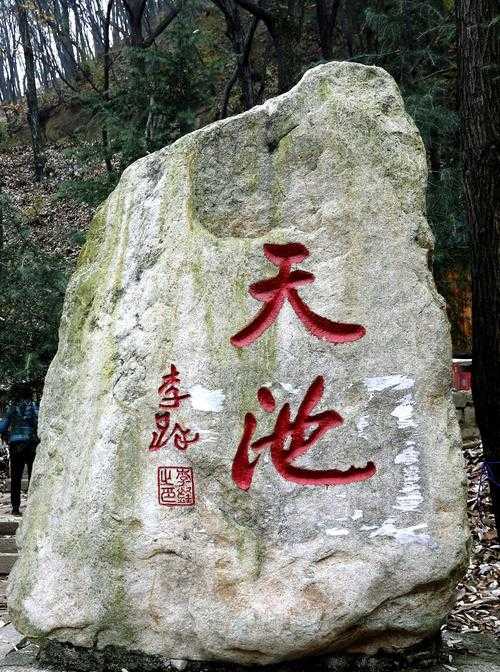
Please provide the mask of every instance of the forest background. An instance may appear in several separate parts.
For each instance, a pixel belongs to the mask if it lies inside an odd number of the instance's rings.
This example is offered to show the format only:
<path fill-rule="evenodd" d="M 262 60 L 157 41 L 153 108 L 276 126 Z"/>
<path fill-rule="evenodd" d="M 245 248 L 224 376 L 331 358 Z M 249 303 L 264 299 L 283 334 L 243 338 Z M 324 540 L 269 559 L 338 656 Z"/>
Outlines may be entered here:
<path fill-rule="evenodd" d="M 57 348 L 58 328 L 65 288 L 94 211 L 116 185 L 123 170 L 135 160 L 216 119 L 238 113 L 290 89 L 308 68 L 334 58 L 384 67 L 397 80 L 408 112 L 418 125 L 426 148 L 428 166 L 427 215 L 436 239 L 434 258 L 428 260 L 450 314 L 455 355 L 473 353 L 472 391 L 497 528 L 500 532 L 500 243 L 500 19 L 497 0 L 0 0 L 0 408 L 9 385 L 18 380 L 31 382 L 40 394 L 48 366 Z"/>
<path fill-rule="evenodd" d="M 455 352 L 470 352 L 470 236 L 464 212 L 457 89 L 456 23 L 453 0 L 0 0 L 0 149 L 4 165 L 0 167 L 0 327 L 0 387 L 19 379 L 41 384 L 57 346 L 57 332 L 65 287 L 92 212 L 114 187 L 124 169 L 136 159 L 162 147 L 194 129 L 249 108 L 290 88 L 309 67 L 330 60 L 349 60 L 383 67 L 398 81 L 408 111 L 420 130 L 427 150 L 429 175 L 426 210 L 436 241 L 433 265 L 437 285 L 449 304 Z M 29 203 L 15 197 L 15 157 L 27 154 L 29 145 L 33 177 L 21 176 L 21 187 L 33 192 Z M 67 212 L 63 234 L 70 241 L 64 249 L 56 239 Z M 29 189 L 26 180 L 44 184 L 44 190 Z M 58 212 L 57 222 L 49 213 Z"/>

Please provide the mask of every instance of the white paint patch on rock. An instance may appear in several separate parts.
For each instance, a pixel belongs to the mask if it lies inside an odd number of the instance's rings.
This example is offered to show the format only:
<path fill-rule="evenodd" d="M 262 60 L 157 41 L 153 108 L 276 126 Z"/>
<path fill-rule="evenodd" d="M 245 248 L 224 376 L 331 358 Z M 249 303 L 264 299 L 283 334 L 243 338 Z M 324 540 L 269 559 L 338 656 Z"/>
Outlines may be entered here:
<path fill-rule="evenodd" d="M 398 543 L 403 544 L 417 543 L 426 545 L 430 543 L 431 539 L 430 535 L 422 533 L 419 531 L 427 528 L 427 523 L 420 523 L 413 526 L 400 528 L 396 527 L 394 518 L 389 518 L 377 529 L 370 534 L 370 538 L 381 537 L 393 537 Z"/>
<path fill-rule="evenodd" d="M 391 375 L 387 376 L 378 376 L 364 379 L 364 384 L 369 392 L 377 392 L 389 389 L 397 391 L 401 391 L 409 389 L 413 387 L 415 382 L 413 378 L 403 375 Z"/>
<path fill-rule="evenodd" d="M 190 401 L 193 408 L 201 411 L 217 413 L 223 411 L 225 396 L 221 389 L 211 390 L 201 385 L 197 384 L 189 389 L 190 397 Z"/>
<path fill-rule="evenodd" d="M 283 390 L 291 394 L 296 395 L 301 391 L 297 388 L 295 388 L 290 384 L 281 382 L 279 383 Z"/>
<path fill-rule="evenodd" d="M 391 414 L 392 416 L 396 417 L 398 428 L 403 429 L 416 426 L 413 416 L 414 411 L 413 406 L 414 402 L 411 393 L 399 400 L 398 405 Z"/>
<path fill-rule="evenodd" d="M 414 441 L 406 441 L 407 447 L 398 454 L 394 460 L 395 464 L 404 464 L 403 473 L 404 483 L 396 499 L 397 502 L 394 508 L 404 512 L 415 512 L 420 511 L 420 506 L 423 501 L 420 485 L 420 470 L 418 465 L 420 453 L 416 448 Z"/>
<path fill-rule="evenodd" d="M 407 441 L 406 443 L 407 447 L 400 452 L 396 457 L 394 461 L 396 464 L 413 465 L 417 463 L 419 459 L 419 451 L 415 447 L 415 441 Z"/>
<path fill-rule="evenodd" d="M 404 479 L 404 484 L 396 498 L 397 504 L 393 507 L 396 509 L 405 512 L 415 512 L 420 511 L 420 505 L 423 501 L 419 483 L 420 479 L 419 470 L 416 464 L 405 468 Z"/>
<path fill-rule="evenodd" d="M 325 533 L 329 536 L 344 536 L 349 535 L 350 531 L 344 528 L 330 528 L 325 530 Z"/>
<path fill-rule="evenodd" d="M 361 438 L 365 436 L 364 430 L 369 426 L 369 415 L 361 415 L 356 421 L 356 426 L 358 434 Z"/>
<path fill-rule="evenodd" d="M 205 430 L 201 429 L 203 430 L 197 430 L 200 436 L 199 442 L 197 443 L 214 443 L 218 441 L 219 437 L 217 433 L 211 430 Z"/>
<path fill-rule="evenodd" d="M 183 672 L 188 666 L 188 661 L 180 659 L 170 659 L 169 663 L 170 663 L 171 668 L 172 667 L 179 672 Z"/>

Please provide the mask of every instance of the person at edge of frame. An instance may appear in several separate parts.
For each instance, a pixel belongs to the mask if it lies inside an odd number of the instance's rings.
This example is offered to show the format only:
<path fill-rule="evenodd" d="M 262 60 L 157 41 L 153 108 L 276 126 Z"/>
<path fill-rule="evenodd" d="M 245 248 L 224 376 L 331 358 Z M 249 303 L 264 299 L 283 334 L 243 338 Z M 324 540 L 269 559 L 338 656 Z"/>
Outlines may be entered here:
<path fill-rule="evenodd" d="M 36 447 L 38 443 L 37 429 L 38 423 L 38 408 L 33 399 L 33 392 L 29 385 L 22 383 L 18 383 L 13 385 L 10 391 L 10 403 L 5 418 L 0 421 L 0 434 L 9 432 L 8 442 L 9 446 L 11 481 L 11 493 L 12 515 L 21 516 L 20 509 L 22 477 L 26 465 L 28 472 L 28 482 L 31 477 L 32 467 L 36 452 Z"/>

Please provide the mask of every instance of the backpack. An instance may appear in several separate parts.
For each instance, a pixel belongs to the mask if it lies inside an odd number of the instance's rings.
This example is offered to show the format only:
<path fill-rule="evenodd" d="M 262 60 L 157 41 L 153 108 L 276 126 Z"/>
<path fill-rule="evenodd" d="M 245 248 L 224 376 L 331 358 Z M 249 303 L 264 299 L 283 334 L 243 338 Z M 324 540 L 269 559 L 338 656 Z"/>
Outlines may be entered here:
<path fill-rule="evenodd" d="M 10 426 L 10 441 L 13 442 L 23 441 L 35 443 L 38 442 L 38 411 L 36 405 L 31 401 L 25 400 L 15 405 L 12 411 Z"/>

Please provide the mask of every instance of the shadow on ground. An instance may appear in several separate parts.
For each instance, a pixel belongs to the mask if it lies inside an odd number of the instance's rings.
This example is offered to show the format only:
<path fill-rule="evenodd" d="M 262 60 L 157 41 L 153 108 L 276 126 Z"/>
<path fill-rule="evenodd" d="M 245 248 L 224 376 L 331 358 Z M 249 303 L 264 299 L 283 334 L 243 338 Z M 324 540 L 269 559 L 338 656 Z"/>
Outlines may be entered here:
<path fill-rule="evenodd" d="M 445 635 L 440 649 L 434 646 L 415 651 L 402 658 L 335 657 L 316 659 L 265 667 L 244 667 L 181 661 L 165 661 L 160 664 L 138 666 L 138 660 L 126 653 L 112 656 L 110 652 L 99 655 L 81 655 L 81 651 L 68 647 L 65 651 L 48 649 L 44 652 L 17 633 L 11 624 L 6 624 L 0 631 L 0 672 L 50 672 L 54 670 L 90 672 L 158 672 L 162 670 L 166 672 L 391 672 L 395 671 L 418 672 L 423 669 L 429 672 L 500 672 L 500 642 L 490 635 L 479 633 L 469 633 L 458 636 Z M 55 668 L 51 663 L 56 660 L 60 663 Z M 132 664 L 126 667 L 127 660 Z"/>

